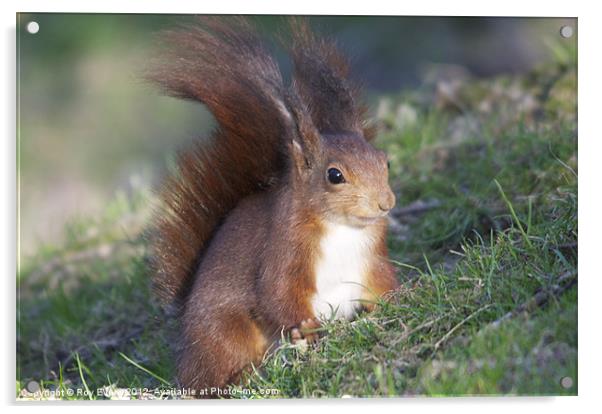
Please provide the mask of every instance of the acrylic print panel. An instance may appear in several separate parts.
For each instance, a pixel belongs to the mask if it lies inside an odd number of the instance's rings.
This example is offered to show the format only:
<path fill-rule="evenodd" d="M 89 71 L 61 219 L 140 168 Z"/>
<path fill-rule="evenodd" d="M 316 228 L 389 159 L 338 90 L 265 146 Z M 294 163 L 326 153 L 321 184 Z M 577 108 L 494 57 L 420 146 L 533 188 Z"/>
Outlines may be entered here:
<path fill-rule="evenodd" d="M 18 86 L 18 182 L 17 399 L 22 400 L 76 399 L 287 398 L 500 395 L 577 395 L 577 20 L 573 18 L 346 17 L 315 16 L 293 20 L 284 16 L 206 17 L 184 15 L 51 14 L 17 14 Z"/>

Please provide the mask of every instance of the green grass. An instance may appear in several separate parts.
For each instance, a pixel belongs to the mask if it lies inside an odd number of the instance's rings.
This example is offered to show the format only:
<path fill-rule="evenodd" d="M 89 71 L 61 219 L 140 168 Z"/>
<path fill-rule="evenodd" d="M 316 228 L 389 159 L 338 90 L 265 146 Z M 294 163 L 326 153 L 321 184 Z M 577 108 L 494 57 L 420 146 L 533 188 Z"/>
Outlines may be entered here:
<path fill-rule="evenodd" d="M 378 145 L 387 150 L 391 160 L 391 182 L 398 200 L 389 237 L 390 257 L 398 267 L 402 288 L 374 313 L 360 315 L 354 322 L 327 322 L 324 337 L 314 349 L 295 348 L 285 340 L 267 356 L 263 364 L 243 379 L 238 390 L 256 390 L 242 398 L 261 398 L 261 390 L 276 389 L 279 397 L 511 394 L 526 395 L 577 395 L 577 171 L 576 76 L 572 60 L 559 62 L 529 75 L 466 82 L 452 95 L 443 97 L 428 88 L 398 96 L 380 97 Z M 93 395 L 64 396 L 77 399 L 101 398 L 93 392 L 99 388 L 165 388 L 174 383 L 174 368 L 169 346 L 174 324 L 168 323 L 150 293 L 144 240 L 139 236 L 148 216 L 146 197 L 121 197 L 107 209 L 107 216 L 94 220 L 79 220 L 69 227 L 65 246 L 43 246 L 36 257 L 21 263 L 19 279 L 17 394 L 31 380 L 39 381 L 44 389 L 91 389 Z M 571 377 L 572 387 L 561 387 L 561 378 Z"/>

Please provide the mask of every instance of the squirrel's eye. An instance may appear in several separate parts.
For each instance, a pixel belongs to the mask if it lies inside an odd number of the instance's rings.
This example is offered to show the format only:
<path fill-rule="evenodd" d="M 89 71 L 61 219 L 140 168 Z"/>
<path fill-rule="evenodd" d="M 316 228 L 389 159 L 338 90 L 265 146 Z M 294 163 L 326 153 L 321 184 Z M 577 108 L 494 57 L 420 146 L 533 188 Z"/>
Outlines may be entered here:
<path fill-rule="evenodd" d="M 387 169 L 390 170 L 390 161 L 387 161 Z"/>
<path fill-rule="evenodd" d="M 341 171 L 336 168 L 329 168 L 327 172 L 328 179 L 330 183 L 335 184 L 339 184 L 345 182 L 345 179 Z"/>

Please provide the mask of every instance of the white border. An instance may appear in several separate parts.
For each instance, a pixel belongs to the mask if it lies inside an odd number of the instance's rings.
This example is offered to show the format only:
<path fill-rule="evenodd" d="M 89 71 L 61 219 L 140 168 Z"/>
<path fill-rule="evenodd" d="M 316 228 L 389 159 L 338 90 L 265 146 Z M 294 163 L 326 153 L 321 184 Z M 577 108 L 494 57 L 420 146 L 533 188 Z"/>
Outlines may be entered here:
<path fill-rule="evenodd" d="M 602 135 L 600 126 L 602 105 L 600 55 L 596 42 L 602 38 L 600 14 L 595 11 L 594 1 L 560 1 L 530 2 L 522 0 L 506 0 L 499 2 L 490 2 L 461 0 L 447 1 L 387 1 L 373 0 L 361 2 L 313 0 L 305 0 L 296 2 L 236 1 L 205 2 L 199 1 L 173 1 L 150 0 L 128 2 L 116 0 L 92 1 L 26 0 L 18 2 L 1 2 L 3 30 L 1 77 L 3 96 L 0 102 L 2 107 L 0 124 L 5 132 L 0 152 L 3 158 L 0 191 L 5 196 L 0 204 L 2 235 L 0 249 L 0 262 L 3 266 L 6 317 L 3 321 L 7 340 L 0 341 L 5 361 L 4 367 L 13 367 L 3 372 L 0 388 L 6 404 L 14 404 L 15 299 L 15 133 L 15 15 L 16 11 L 47 12 L 192 13 L 257 14 L 437 15 L 470 16 L 506 16 L 579 17 L 579 163 L 580 177 L 579 211 L 580 235 L 579 264 L 581 276 L 579 286 L 579 397 L 551 398 L 478 398 L 339 401 L 336 409 L 364 411 L 371 408 L 465 413 L 486 411 L 493 413 L 519 409 L 542 410 L 549 412 L 577 412 L 594 406 L 602 371 L 600 364 L 600 311 L 601 279 L 599 254 L 601 196 L 599 179 Z M 238 411 L 264 412 L 269 409 L 299 412 L 334 405 L 337 401 L 254 402 L 180 403 L 176 409 L 213 409 L 219 406 Z M 45 406 L 40 409 L 81 410 L 83 404 L 62 404 L 56 407 Z M 155 402 L 143 408 L 148 411 L 163 412 L 166 407 L 161 403 Z M 85 407 L 94 411 L 106 410 L 106 403 Z"/>
<path fill-rule="evenodd" d="M 367 15 L 407 15 L 482 16 L 490 15 L 495 16 L 514 15 L 544 17 L 575 17 L 578 9 L 576 2 L 548 1 L 544 4 L 517 0 L 507 0 L 493 4 L 484 4 L 484 2 L 467 0 L 445 1 L 349 1 L 336 0 L 332 1 L 316 0 L 294 1 L 247 1 L 243 0 L 207 2 L 181 0 L 177 1 L 147 0 L 143 2 L 96 1 L 56 0 L 51 2 L 36 0 L 23 0 L 17 3 L 19 10 L 28 12 L 62 11 L 106 13 L 110 12 L 133 13 L 205 13 L 228 14 L 324 14 Z"/>

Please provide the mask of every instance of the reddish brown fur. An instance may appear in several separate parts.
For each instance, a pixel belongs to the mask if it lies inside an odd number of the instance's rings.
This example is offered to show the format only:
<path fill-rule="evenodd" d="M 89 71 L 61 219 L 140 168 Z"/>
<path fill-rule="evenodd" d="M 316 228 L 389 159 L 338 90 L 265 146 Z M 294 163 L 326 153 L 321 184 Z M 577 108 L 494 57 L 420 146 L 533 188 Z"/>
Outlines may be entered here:
<path fill-rule="evenodd" d="M 321 254 L 320 243 L 327 222 L 336 221 L 374 231 L 375 243 L 366 282 L 369 292 L 363 298 L 370 302 L 398 285 L 387 259 L 385 214 L 395 202 L 387 183 L 386 156 L 366 142 L 364 112 L 358 101 L 357 88 L 347 80 L 347 63 L 331 43 L 317 39 L 304 24 L 297 22 L 292 25 L 295 34 L 292 49 L 295 71 L 293 87 L 285 88 L 276 65 L 247 23 L 239 18 L 203 19 L 200 26 L 168 34 L 171 43 L 166 64 L 150 76 L 172 95 L 204 102 L 216 117 L 218 128 L 210 140 L 201 142 L 180 157 L 177 174 L 167 179 L 161 195 L 165 208 L 157 215 L 153 241 L 156 291 L 165 303 L 179 303 L 181 328 L 178 353 L 178 377 L 181 385 L 199 390 L 225 386 L 236 379 L 249 364 L 258 364 L 269 347 L 282 333 L 296 327 L 295 335 L 302 335 L 304 327 L 316 325 L 311 301 L 316 289 L 314 269 Z M 348 179 L 344 186 L 336 186 L 326 180 L 326 170 L 332 166 L 340 168 Z"/>
<path fill-rule="evenodd" d="M 384 221 L 379 223 L 374 230 L 378 238 L 378 242 L 376 246 L 376 250 L 373 254 L 373 262 L 368 272 L 367 276 L 365 293 L 363 305 L 368 311 L 372 311 L 375 307 L 378 297 L 386 297 L 387 293 L 391 292 L 399 287 L 399 283 L 396 277 L 394 268 L 388 259 L 388 251 L 386 243 L 386 229 L 387 225 Z"/>

